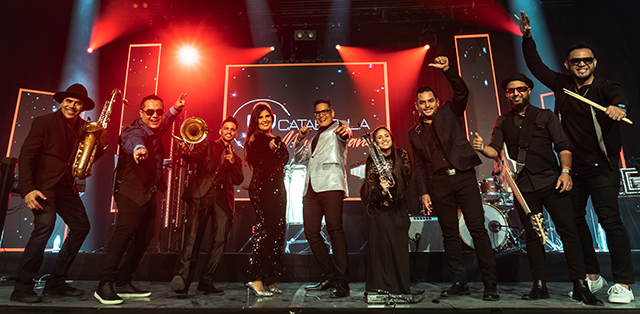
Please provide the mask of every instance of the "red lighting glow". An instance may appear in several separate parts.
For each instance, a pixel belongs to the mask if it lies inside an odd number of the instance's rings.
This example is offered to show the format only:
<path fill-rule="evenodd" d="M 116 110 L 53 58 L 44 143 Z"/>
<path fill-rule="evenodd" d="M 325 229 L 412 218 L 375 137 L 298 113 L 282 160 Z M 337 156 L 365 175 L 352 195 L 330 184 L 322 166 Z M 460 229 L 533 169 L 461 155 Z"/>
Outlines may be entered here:
<path fill-rule="evenodd" d="M 179 51 L 179 58 L 182 63 L 186 65 L 193 65 L 197 63 L 198 63 L 199 57 L 198 51 L 193 47 L 191 46 L 183 46 Z"/>

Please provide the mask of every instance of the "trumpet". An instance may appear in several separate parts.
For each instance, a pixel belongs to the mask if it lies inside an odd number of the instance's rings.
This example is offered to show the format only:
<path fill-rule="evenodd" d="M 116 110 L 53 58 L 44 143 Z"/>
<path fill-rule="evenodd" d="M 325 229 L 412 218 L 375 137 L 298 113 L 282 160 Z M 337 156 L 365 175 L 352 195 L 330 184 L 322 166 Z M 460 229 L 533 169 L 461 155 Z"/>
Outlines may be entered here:
<path fill-rule="evenodd" d="M 389 188 L 395 186 L 395 180 L 391 171 L 391 167 L 385 158 L 378 144 L 371 140 L 371 133 L 367 133 L 360 137 L 367 142 L 369 149 L 370 155 L 374 163 L 376 169 L 379 175 L 381 180 L 386 180 L 389 184 Z M 390 191 L 386 191 L 390 199 L 393 199 Z"/>
<path fill-rule="evenodd" d="M 194 145 L 199 143 L 206 139 L 207 135 L 209 131 L 207 125 L 203 119 L 196 117 L 190 117 L 184 121 L 181 125 L 180 130 L 181 137 L 173 135 L 174 138 L 183 143 L 189 144 L 189 148 L 192 149 Z"/>

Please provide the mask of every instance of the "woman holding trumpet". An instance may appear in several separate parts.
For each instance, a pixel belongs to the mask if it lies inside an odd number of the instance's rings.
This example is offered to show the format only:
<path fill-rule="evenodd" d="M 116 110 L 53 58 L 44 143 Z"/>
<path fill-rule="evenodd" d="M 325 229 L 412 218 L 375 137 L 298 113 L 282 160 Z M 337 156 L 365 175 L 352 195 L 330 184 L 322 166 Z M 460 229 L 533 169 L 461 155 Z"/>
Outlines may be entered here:
<path fill-rule="evenodd" d="M 370 145 L 370 154 L 366 162 L 365 178 L 360 193 L 365 213 L 368 236 L 369 256 L 367 264 L 366 291 L 381 292 L 395 294 L 410 294 L 410 282 L 409 253 L 407 243 L 407 236 L 410 224 L 407 210 L 406 191 L 412 172 L 412 165 L 407 150 L 395 147 L 393 137 L 388 128 L 383 125 L 373 130 L 372 141 L 368 141 Z M 378 170 L 386 167 L 387 171 Z"/>

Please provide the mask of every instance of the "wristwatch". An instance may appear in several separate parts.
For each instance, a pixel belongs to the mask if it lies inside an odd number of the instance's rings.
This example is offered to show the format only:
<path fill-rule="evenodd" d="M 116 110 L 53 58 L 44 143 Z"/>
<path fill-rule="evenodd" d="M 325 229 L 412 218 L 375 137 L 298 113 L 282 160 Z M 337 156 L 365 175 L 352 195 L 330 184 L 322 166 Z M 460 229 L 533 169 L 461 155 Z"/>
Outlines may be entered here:
<path fill-rule="evenodd" d="M 571 176 L 572 172 L 571 174 L 571 169 L 562 169 L 561 171 L 562 173 L 566 173 Z"/>

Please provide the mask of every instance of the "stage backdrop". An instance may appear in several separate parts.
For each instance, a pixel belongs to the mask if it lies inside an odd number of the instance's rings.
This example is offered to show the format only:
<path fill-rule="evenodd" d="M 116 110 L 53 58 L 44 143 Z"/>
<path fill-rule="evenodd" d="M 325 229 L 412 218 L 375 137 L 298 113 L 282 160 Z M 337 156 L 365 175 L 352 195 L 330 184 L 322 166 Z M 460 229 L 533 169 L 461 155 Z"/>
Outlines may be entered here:
<path fill-rule="evenodd" d="M 380 125 L 389 125 L 388 111 L 387 64 L 383 62 L 370 63 L 274 64 L 244 65 L 230 65 L 226 67 L 226 77 L 223 116 L 235 116 L 239 122 L 238 136 L 236 140 L 236 152 L 243 156 L 243 147 L 251 111 L 256 103 L 265 102 L 270 105 L 275 117 L 273 127 L 273 135 L 280 136 L 287 145 L 292 159 L 294 155 L 293 146 L 299 130 L 304 125 L 317 131 L 318 127 L 313 114 L 313 103 L 316 99 L 327 98 L 331 100 L 335 111 L 335 119 L 346 120 L 353 131 L 353 136 L 348 145 L 348 158 L 347 162 L 349 197 L 359 197 L 359 190 L 364 169 L 364 162 L 368 154 L 368 148 L 360 137 Z M 244 166 L 245 181 L 237 188 L 236 198 L 248 198 L 247 188 L 251 179 L 251 171 Z M 291 162 L 287 171 L 287 181 L 303 176 L 304 167 Z M 290 190 L 290 201 L 296 193 L 301 200 L 301 187 L 297 184 L 294 190 Z M 313 132 L 305 140 L 309 140 L 318 133 Z"/>

